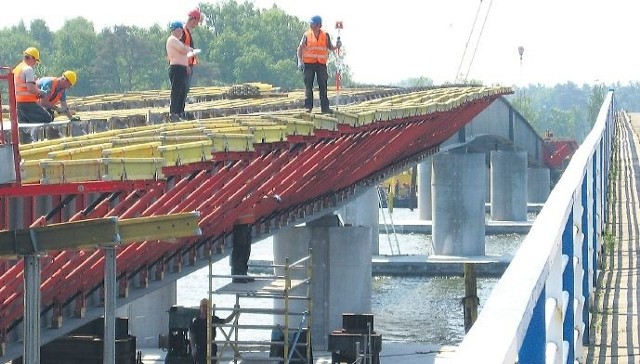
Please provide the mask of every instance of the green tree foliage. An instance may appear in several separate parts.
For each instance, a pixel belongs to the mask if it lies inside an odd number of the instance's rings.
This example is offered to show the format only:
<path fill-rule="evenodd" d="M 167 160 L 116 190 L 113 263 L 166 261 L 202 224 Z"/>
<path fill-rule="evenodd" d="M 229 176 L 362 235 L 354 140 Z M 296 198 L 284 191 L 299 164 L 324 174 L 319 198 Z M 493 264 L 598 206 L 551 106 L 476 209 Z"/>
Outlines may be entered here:
<path fill-rule="evenodd" d="M 68 93 L 77 96 L 107 93 L 118 93 L 154 89 L 165 89 L 169 87 L 165 43 L 170 34 L 166 25 L 155 25 L 147 29 L 133 26 L 114 25 L 96 32 L 91 22 L 81 17 L 68 19 L 61 29 L 54 32 L 49 29 L 45 21 L 36 18 L 28 27 L 22 22 L 13 27 L 0 29 L 0 59 L 3 66 L 14 67 L 21 59 L 21 53 L 26 47 L 35 46 L 40 50 L 42 61 L 36 68 L 37 76 L 56 76 L 68 69 L 76 71 L 79 81 Z M 303 33 L 308 27 L 307 22 L 287 14 L 275 5 L 268 9 L 258 9 L 250 2 L 225 1 L 217 4 L 204 3 L 199 6 L 206 20 L 192 32 L 195 44 L 201 51 L 191 86 L 226 85 L 248 82 L 264 82 L 288 89 L 303 87 L 302 76 L 297 70 L 296 49 Z M 349 68 L 345 66 L 342 70 L 343 85 L 348 85 L 350 81 Z M 332 84 L 336 65 L 329 64 Z"/>

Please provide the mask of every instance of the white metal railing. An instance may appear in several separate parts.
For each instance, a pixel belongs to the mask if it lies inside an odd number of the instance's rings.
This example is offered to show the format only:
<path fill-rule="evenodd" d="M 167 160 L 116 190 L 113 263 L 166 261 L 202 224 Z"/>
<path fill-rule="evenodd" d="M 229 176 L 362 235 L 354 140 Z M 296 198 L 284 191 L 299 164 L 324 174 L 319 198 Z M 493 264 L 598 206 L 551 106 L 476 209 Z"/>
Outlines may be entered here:
<path fill-rule="evenodd" d="M 593 304 L 596 278 L 597 262 L 605 219 L 607 215 L 605 201 L 608 182 L 614 114 L 614 96 L 611 90 L 604 101 L 593 129 L 573 156 L 568 167 L 555 187 L 509 266 L 491 293 L 471 330 L 467 334 L 449 362 L 462 363 L 573 363 L 581 360 L 583 345 L 588 343 L 590 320 L 589 305 Z"/>

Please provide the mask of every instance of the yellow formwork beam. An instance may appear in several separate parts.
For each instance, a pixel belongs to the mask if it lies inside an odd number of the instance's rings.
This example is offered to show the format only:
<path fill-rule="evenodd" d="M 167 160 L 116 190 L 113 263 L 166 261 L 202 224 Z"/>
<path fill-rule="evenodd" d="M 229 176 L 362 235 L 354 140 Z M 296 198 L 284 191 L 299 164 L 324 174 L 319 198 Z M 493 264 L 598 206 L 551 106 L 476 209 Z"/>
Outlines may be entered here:
<path fill-rule="evenodd" d="M 0 257 L 15 256 L 32 254 L 45 251 L 83 248 L 102 244 L 115 243 L 121 240 L 118 234 L 118 218 L 110 217 L 55 224 L 39 227 L 0 232 Z"/>
<path fill-rule="evenodd" d="M 28 149 L 20 152 L 21 158 L 25 160 L 30 160 L 49 159 L 47 155 L 51 152 L 58 151 L 65 149 L 59 144 L 54 144 L 50 145 L 47 145 L 39 147 Z"/>
<path fill-rule="evenodd" d="M 163 143 L 159 142 L 150 142 L 148 143 L 144 143 L 120 147 L 105 149 L 102 152 L 102 156 L 105 158 L 157 158 L 161 156 L 158 151 L 158 147 Z"/>
<path fill-rule="evenodd" d="M 89 145 L 89 146 L 73 148 L 64 150 L 50 152 L 47 157 L 54 160 L 74 160 L 87 159 L 98 158 L 102 157 L 102 150 L 107 149 L 112 147 L 112 143 L 103 143 L 101 144 Z"/>
<path fill-rule="evenodd" d="M 120 238 L 123 243 L 137 242 L 153 240 L 164 240 L 168 238 L 177 238 L 194 236 L 202 234 L 198 225 L 198 221 L 200 214 L 196 212 L 174 214 L 135 218 L 120 220 L 118 224 Z"/>
<path fill-rule="evenodd" d="M 40 182 L 41 178 L 43 177 L 43 173 L 42 169 L 41 162 L 46 161 L 53 161 L 49 159 L 41 159 L 39 160 L 28 160 L 21 163 L 21 179 L 23 183 L 33 183 Z"/>
<path fill-rule="evenodd" d="M 84 159 L 80 160 L 45 160 L 40 162 L 42 173 L 41 184 L 53 184 L 70 182 L 91 181 L 97 181 L 101 180 L 101 164 L 100 159 Z"/>
<path fill-rule="evenodd" d="M 337 131 L 338 120 L 334 117 L 321 114 L 316 114 L 303 112 L 298 114 L 297 117 L 303 120 L 309 121 L 313 123 L 315 129 L 328 130 L 333 131 Z"/>
<path fill-rule="evenodd" d="M 166 164 L 165 159 L 161 158 L 104 158 L 100 160 L 100 166 L 101 170 L 100 179 L 104 181 L 113 180 L 111 181 L 124 180 L 150 180 L 163 179 L 162 169 Z"/>
<path fill-rule="evenodd" d="M 212 147 L 212 152 L 237 152 L 254 151 L 254 147 L 253 144 L 255 140 L 255 136 L 253 134 L 219 133 L 214 132 L 210 133 L 210 137 L 213 142 Z"/>
<path fill-rule="evenodd" d="M 213 142 L 208 139 L 207 140 L 197 141 L 177 144 L 169 145 L 165 145 L 158 147 L 158 151 L 161 157 L 166 161 L 166 165 L 181 165 L 189 163 L 205 161 L 211 159 L 211 149 Z"/>
<path fill-rule="evenodd" d="M 120 220 L 116 217 L 110 217 L 54 224 L 26 229 L 0 231 L 0 257 L 12 257 L 33 254 L 41 252 L 71 249 L 79 249 L 146 241 L 159 240 L 169 242 L 173 239 L 201 235 L 201 231 L 198 226 L 199 212 L 192 212 L 125 219 Z"/>
<path fill-rule="evenodd" d="M 263 126 L 256 126 L 250 127 L 250 130 L 255 137 L 255 143 L 271 143 L 284 141 L 286 137 L 286 125 L 265 125 Z"/>

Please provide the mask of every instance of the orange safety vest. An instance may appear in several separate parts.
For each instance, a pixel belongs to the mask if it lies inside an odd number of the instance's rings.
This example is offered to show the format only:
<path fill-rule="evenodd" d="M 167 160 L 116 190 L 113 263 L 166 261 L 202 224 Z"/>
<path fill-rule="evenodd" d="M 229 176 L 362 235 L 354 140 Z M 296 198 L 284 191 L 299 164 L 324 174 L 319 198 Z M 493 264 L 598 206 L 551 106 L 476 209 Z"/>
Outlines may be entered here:
<path fill-rule="evenodd" d="M 193 48 L 194 48 L 193 37 L 192 39 L 191 33 L 188 29 L 187 27 L 184 27 L 183 35 L 181 39 L 181 40 L 184 44 Z M 198 63 L 197 62 L 196 56 L 189 57 L 187 65 L 192 66 Z"/>
<path fill-rule="evenodd" d="M 39 95 L 29 92 L 25 78 L 23 75 L 23 69 L 29 66 L 23 61 L 15 67 L 13 71 L 14 75 L 15 92 L 16 98 L 16 102 L 24 103 L 31 102 L 37 102 Z"/>
<path fill-rule="evenodd" d="M 309 29 L 306 33 L 306 46 L 304 49 L 302 54 L 304 63 L 315 63 L 326 64 L 328 60 L 329 50 L 327 46 L 328 44 L 327 34 L 321 30 L 317 39 L 312 29 Z"/>
<path fill-rule="evenodd" d="M 61 99 L 64 94 L 65 90 L 61 89 L 58 89 L 59 82 L 59 78 L 54 78 L 52 81 L 52 86 L 50 91 L 49 102 L 51 105 L 55 105 L 59 103 Z"/>

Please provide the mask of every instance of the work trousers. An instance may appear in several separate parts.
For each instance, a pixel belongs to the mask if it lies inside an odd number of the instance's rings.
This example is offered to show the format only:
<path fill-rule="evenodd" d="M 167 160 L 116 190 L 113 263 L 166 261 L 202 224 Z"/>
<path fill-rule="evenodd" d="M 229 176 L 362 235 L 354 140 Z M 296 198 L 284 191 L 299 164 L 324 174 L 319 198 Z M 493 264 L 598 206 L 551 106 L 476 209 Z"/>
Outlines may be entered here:
<path fill-rule="evenodd" d="M 231 267 L 231 275 L 247 275 L 248 271 L 248 263 L 251 251 L 251 225 L 247 224 L 239 224 L 234 226 L 233 231 L 231 261 L 230 259 Z"/>
<path fill-rule="evenodd" d="M 47 110 L 37 103 L 35 102 L 18 102 L 17 105 L 18 123 L 49 123 L 53 121 L 52 117 Z"/>
<path fill-rule="evenodd" d="M 187 67 L 180 65 L 170 65 L 168 72 L 171 85 L 170 104 L 170 114 L 182 115 L 184 112 L 186 96 Z"/>
<path fill-rule="evenodd" d="M 304 66 L 305 101 L 305 108 L 309 110 L 313 108 L 313 104 L 314 98 L 313 91 L 314 79 L 318 80 L 317 81 L 319 91 L 321 110 L 324 112 L 329 110 L 329 102 L 327 92 L 328 73 L 326 64 L 316 63 L 305 63 Z"/>

